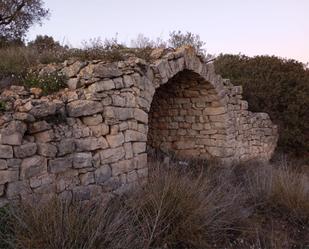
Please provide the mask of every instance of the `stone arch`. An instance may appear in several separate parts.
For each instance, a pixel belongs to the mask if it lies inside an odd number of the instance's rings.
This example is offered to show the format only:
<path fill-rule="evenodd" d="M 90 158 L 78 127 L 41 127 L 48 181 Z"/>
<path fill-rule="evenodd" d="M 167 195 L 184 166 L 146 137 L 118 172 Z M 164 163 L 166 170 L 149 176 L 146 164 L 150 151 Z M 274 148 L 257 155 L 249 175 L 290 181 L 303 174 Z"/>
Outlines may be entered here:
<path fill-rule="evenodd" d="M 146 144 L 172 151 L 191 157 L 214 157 L 224 162 L 243 161 L 251 159 L 268 160 L 274 151 L 278 137 L 277 128 L 266 113 L 253 113 L 248 110 L 248 103 L 242 99 L 242 88 L 216 74 L 213 63 L 205 63 L 190 46 L 178 49 L 153 51 L 151 63 L 135 57 L 129 57 L 125 60 L 117 62 L 93 61 L 69 61 L 56 65 L 47 65 L 40 69 L 39 73 L 62 72 L 69 78 L 67 84 L 69 89 L 65 89 L 55 94 L 43 97 L 20 86 L 13 86 L 0 94 L 0 99 L 7 102 L 8 110 L 0 114 L 0 206 L 10 200 L 32 196 L 47 196 L 55 194 L 84 201 L 102 194 L 120 192 L 136 182 L 146 180 L 148 171 Z"/>
<path fill-rule="evenodd" d="M 172 152 L 181 158 L 193 158 L 195 157 L 204 158 L 225 157 L 232 156 L 234 151 L 228 144 L 227 137 L 227 125 L 226 121 L 228 116 L 226 106 L 222 103 L 221 99 L 213 85 L 209 82 L 205 80 L 202 76 L 191 70 L 185 69 L 179 72 L 158 88 L 157 88 L 152 101 L 149 113 L 149 126 L 147 142 L 150 147 L 159 149 L 165 152 Z"/>

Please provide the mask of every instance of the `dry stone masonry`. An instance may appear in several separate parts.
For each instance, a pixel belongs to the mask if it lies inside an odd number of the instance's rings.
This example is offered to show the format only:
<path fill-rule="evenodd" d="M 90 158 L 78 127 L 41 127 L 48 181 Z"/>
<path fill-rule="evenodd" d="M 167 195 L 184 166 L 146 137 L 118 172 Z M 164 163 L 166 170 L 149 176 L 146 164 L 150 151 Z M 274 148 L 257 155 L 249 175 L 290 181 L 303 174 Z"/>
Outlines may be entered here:
<path fill-rule="evenodd" d="M 190 47 L 183 47 L 174 51 L 154 50 L 152 54 L 152 62 L 147 63 L 142 59 L 131 57 L 124 61 L 109 63 L 102 61 L 67 61 L 62 64 L 44 66 L 39 73 L 63 72 L 68 78 L 68 88 L 48 96 L 40 96 L 37 89 L 26 90 L 20 86 L 12 86 L 1 93 L 1 99 L 7 103 L 7 110 L 0 115 L 0 206 L 11 200 L 36 197 L 43 198 L 56 194 L 62 197 L 78 200 L 87 200 L 105 195 L 117 194 L 136 182 L 145 181 L 147 174 L 147 146 L 173 153 L 180 158 L 215 158 L 227 163 L 256 159 L 261 160 L 269 160 L 275 148 L 277 139 L 277 129 L 266 113 L 253 113 L 248 110 L 248 103 L 242 99 L 242 88 L 215 74 L 213 64 L 204 62 Z"/>

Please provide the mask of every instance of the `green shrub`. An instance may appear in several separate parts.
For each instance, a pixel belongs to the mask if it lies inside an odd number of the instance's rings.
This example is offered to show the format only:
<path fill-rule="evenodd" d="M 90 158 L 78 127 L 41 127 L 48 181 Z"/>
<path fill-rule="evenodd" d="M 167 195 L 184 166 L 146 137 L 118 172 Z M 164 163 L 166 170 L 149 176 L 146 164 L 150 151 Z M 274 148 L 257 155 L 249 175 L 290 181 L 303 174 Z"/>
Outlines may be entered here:
<path fill-rule="evenodd" d="M 274 122 L 279 125 L 279 137 L 278 146 L 285 152 L 289 152 L 297 155 L 301 155 L 309 151 L 309 83 L 309 70 L 305 68 L 303 64 L 294 60 L 289 60 L 283 59 L 273 56 L 263 56 L 249 57 L 242 55 L 221 55 L 216 58 L 215 64 L 217 73 L 221 74 L 225 78 L 229 78 L 234 85 L 242 85 L 244 91 L 243 96 L 249 103 L 249 109 L 256 112 L 268 112 Z"/>
<path fill-rule="evenodd" d="M 4 101 L 0 100 L 0 112 L 2 112 L 6 110 L 6 103 Z"/>
<path fill-rule="evenodd" d="M 58 72 L 57 72 L 41 76 L 36 73 L 27 73 L 23 81 L 23 85 L 29 88 L 34 87 L 43 89 L 42 90 L 42 94 L 45 95 L 58 91 L 61 89 L 66 87 L 66 77 L 62 74 Z"/>

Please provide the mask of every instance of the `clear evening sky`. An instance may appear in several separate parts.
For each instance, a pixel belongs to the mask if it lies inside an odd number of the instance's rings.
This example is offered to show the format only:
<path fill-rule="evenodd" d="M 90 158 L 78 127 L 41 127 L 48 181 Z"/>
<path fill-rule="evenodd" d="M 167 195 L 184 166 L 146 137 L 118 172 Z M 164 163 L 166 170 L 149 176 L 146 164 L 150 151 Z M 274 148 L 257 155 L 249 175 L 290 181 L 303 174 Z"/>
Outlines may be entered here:
<path fill-rule="evenodd" d="M 309 0 L 158 0 L 152 1 L 146 0 L 45 0 L 45 6 L 51 10 L 51 15 L 49 20 L 44 21 L 43 26 L 36 26 L 31 29 L 28 35 L 29 40 L 33 39 L 39 34 L 52 36 L 57 40 L 79 47 L 82 41 L 97 37 L 106 38 L 114 37 L 117 32 L 119 40 L 128 43 L 140 33 L 151 38 L 160 37 L 164 39 L 168 38 L 169 32 L 173 30 L 189 31 L 200 35 L 201 39 L 206 42 L 206 49 L 210 54 L 229 53 L 242 53 L 248 55 L 276 55 L 282 57 L 296 59 L 305 63 L 309 62 Z"/>

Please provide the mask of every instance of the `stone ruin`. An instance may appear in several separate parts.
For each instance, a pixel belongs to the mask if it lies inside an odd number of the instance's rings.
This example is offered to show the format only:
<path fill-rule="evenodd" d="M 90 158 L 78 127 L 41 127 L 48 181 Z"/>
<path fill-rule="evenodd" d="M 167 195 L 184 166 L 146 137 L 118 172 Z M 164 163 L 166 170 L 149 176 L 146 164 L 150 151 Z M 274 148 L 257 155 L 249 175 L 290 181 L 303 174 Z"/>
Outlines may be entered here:
<path fill-rule="evenodd" d="M 7 104 L 7 110 L 1 113 L 0 120 L 0 207 L 9 201 L 37 197 L 43 198 L 56 194 L 61 197 L 77 200 L 87 200 L 101 196 L 120 193 L 131 185 L 147 179 L 147 148 L 156 148 L 180 158 L 214 158 L 226 163 L 254 160 L 269 160 L 275 148 L 278 136 L 277 129 L 266 113 L 253 113 L 248 110 L 248 102 L 242 99 L 242 88 L 216 74 L 212 63 L 207 63 L 188 46 L 175 50 L 155 49 L 151 55 L 152 61 L 148 63 L 139 58 L 131 57 L 124 61 L 115 62 L 93 61 L 86 62 L 75 60 L 43 67 L 39 73 L 63 72 L 68 78 L 68 88 L 48 96 L 40 96 L 34 89 L 28 90 L 21 86 L 12 86 L 2 92 L 1 97 Z"/>

